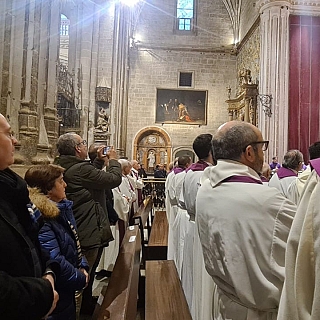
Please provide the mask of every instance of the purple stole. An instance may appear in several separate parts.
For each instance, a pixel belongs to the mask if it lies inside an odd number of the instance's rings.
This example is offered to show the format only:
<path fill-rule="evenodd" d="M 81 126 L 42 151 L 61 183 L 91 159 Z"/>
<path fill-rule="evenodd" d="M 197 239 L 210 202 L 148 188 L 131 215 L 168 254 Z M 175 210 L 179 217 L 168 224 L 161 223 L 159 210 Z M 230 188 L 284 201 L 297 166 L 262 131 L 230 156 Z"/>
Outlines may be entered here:
<path fill-rule="evenodd" d="M 250 183 L 263 184 L 261 180 L 258 180 L 248 176 L 238 176 L 234 175 L 236 176 L 231 176 L 223 180 L 222 183 L 225 182 L 233 182 L 246 183 Z"/>
<path fill-rule="evenodd" d="M 291 170 L 283 167 L 279 168 L 276 174 L 278 175 L 278 177 L 280 180 L 284 178 L 293 176 L 297 176 L 297 174 Z"/>
<path fill-rule="evenodd" d="M 320 177 L 320 158 L 315 158 L 317 159 L 310 160 L 310 163 L 312 167 L 317 173 Z"/>
<path fill-rule="evenodd" d="M 201 160 L 197 161 L 199 162 L 194 163 L 186 169 L 186 172 L 190 171 L 188 170 L 197 171 L 204 171 L 205 168 L 209 166 L 208 163 L 205 162 Z"/>
<path fill-rule="evenodd" d="M 269 182 L 269 180 L 264 176 L 260 176 L 261 181 L 264 182 Z"/>
<path fill-rule="evenodd" d="M 175 167 L 173 170 L 175 175 L 176 174 L 183 172 L 185 169 L 179 167 Z"/>

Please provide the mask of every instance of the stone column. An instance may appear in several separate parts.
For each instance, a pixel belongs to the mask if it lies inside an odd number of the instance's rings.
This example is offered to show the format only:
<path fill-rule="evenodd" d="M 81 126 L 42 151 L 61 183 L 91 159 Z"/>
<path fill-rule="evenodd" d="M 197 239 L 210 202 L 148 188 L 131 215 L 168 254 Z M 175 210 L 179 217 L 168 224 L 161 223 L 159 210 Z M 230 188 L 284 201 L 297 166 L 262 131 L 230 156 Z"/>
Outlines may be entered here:
<path fill-rule="evenodd" d="M 113 51 L 112 74 L 112 104 L 111 117 L 115 130 L 113 139 L 115 143 L 115 146 L 120 156 L 126 155 L 127 118 L 128 106 L 128 92 L 129 70 L 128 55 L 130 36 L 130 25 L 131 19 L 130 8 L 118 2 L 115 7 Z"/>
<path fill-rule="evenodd" d="M 267 162 L 273 155 L 277 155 L 281 159 L 287 150 L 288 144 L 288 69 L 289 65 L 288 60 L 289 54 L 288 50 L 289 46 L 289 1 L 260 1 L 261 33 L 261 50 L 260 71 L 259 94 L 272 94 L 272 114 L 269 118 L 263 111 L 260 104 L 258 117 L 259 123 L 258 125 L 262 132 L 264 139 L 270 140 L 269 149 L 265 156 Z"/>

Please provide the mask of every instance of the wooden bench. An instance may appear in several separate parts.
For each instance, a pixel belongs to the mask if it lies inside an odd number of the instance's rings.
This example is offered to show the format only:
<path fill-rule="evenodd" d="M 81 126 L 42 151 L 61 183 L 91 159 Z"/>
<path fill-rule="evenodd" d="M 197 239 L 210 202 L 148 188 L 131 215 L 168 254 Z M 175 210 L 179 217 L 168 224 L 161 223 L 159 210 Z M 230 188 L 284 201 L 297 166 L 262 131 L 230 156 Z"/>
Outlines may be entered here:
<path fill-rule="evenodd" d="M 170 319 L 179 320 L 192 320 L 192 319 L 177 271 L 173 260 L 161 260 L 157 261 L 146 261 L 146 293 L 145 316 L 145 320 L 166 320 Z"/>
<path fill-rule="evenodd" d="M 150 238 L 148 243 L 148 247 L 147 260 L 167 260 L 168 235 L 168 227 L 169 229 L 166 213 L 165 211 L 156 211 L 153 221 L 152 226 Z"/>
<path fill-rule="evenodd" d="M 137 211 L 134 215 L 132 219 L 131 224 L 135 225 L 139 225 L 139 226 L 141 230 L 141 235 L 143 241 L 143 229 L 146 224 L 147 224 L 149 230 L 150 229 L 149 220 L 150 219 L 148 219 L 151 212 L 152 212 L 153 200 L 151 196 L 148 196 L 143 202 L 140 206 Z"/>
<path fill-rule="evenodd" d="M 126 231 L 117 259 L 107 288 L 103 290 L 99 298 L 92 320 L 104 320 L 108 319 L 117 320 L 136 320 L 137 312 L 138 284 L 139 283 L 140 267 L 141 235 L 138 226 L 131 226 Z"/>

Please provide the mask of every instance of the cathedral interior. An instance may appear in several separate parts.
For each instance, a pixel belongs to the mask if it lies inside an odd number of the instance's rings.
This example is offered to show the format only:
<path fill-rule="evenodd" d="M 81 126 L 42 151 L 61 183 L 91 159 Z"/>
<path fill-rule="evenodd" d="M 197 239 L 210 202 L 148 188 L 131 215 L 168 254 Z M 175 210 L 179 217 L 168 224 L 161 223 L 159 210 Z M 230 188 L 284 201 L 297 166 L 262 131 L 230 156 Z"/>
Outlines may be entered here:
<path fill-rule="evenodd" d="M 307 162 L 307 147 L 319 139 L 320 66 L 320 1 L 284 0 L 68 0 L 1 0 L 0 5 L 0 111 L 8 120 L 19 142 L 15 154 L 15 168 L 32 164 L 52 162 L 56 154 L 55 144 L 58 136 L 66 132 L 77 132 L 90 144 L 94 142 L 114 146 L 120 155 L 139 160 L 147 169 L 151 154 L 155 156 L 155 163 L 169 164 L 175 157 L 186 153 L 193 156 L 192 143 L 195 137 L 202 133 L 213 133 L 224 122 L 233 119 L 251 122 L 259 127 L 265 139 L 271 141 L 266 156 L 267 162 L 276 154 L 280 160 L 288 149 L 298 149 L 302 151 Z"/>

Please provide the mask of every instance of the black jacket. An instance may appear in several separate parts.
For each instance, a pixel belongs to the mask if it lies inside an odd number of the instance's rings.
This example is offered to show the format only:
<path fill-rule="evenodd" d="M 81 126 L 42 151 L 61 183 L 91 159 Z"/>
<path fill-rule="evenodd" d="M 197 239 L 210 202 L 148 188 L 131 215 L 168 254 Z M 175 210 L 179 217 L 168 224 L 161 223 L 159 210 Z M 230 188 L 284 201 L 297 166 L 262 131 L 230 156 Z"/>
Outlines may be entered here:
<path fill-rule="evenodd" d="M 45 267 L 46 261 L 41 259 L 41 251 L 37 237 L 38 229 L 38 224 L 31 218 L 26 205 L 30 203 L 26 183 L 17 175 L 9 169 L 0 171 L 0 254 L 1 258 L 0 269 L 0 319 L 12 320 L 17 319 L 29 319 L 35 320 L 40 319 L 50 310 L 53 300 L 53 290 L 48 280 L 40 279 Z"/>
<path fill-rule="evenodd" d="M 101 170 L 103 166 L 104 162 L 96 158 L 92 164 L 88 161 L 82 160 L 75 156 L 65 155 L 59 156 L 59 164 L 66 169 L 64 176 L 65 182 L 67 183 L 66 192 L 67 198 L 73 202 L 73 211 L 77 224 L 80 243 L 83 248 L 89 249 L 107 245 L 113 239 L 107 214 L 106 204 L 105 189 L 118 187 L 122 180 L 121 167 L 118 161 L 110 159 L 107 171 Z"/>

